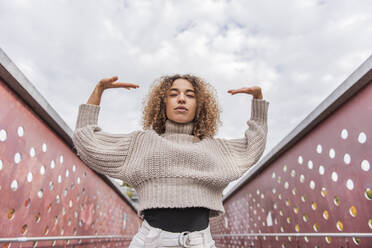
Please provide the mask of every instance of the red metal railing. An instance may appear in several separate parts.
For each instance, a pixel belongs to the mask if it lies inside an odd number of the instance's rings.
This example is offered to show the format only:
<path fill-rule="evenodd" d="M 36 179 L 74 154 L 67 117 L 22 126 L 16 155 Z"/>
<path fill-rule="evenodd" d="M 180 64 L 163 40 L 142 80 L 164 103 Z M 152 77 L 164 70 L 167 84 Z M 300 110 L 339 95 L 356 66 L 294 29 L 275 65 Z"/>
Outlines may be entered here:
<path fill-rule="evenodd" d="M 280 144 L 257 165 L 235 189 L 225 197 L 224 204 L 227 213 L 225 217 L 211 220 L 212 233 L 218 247 L 372 247 L 372 135 L 372 56 L 313 112 Z"/>
<path fill-rule="evenodd" d="M 1 63 L 0 77 L 0 192 L 1 196 L 0 205 L 0 236 L 3 247 L 54 247 L 78 244 L 90 247 L 95 247 L 99 244 L 108 247 L 122 247 L 127 246 L 132 237 L 137 231 L 141 222 L 132 206 L 119 191 L 115 192 L 114 187 L 107 178 L 101 177 L 85 165 L 81 161 L 71 149 L 72 143 L 68 144 L 55 131 L 52 121 L 47 122 L 45 117 L 48 113 L 44 114 L 44 119 L 40 117 L 39 112 L 35 112 L 36 106 L 30 107 L 31 101 L 26 102 L 13 88 L 16 80 L 18 86 L 22 86 L 19 81 L 26 80 L 12 64 L 8 63 Z M 60 240 L 20 242 L 28 238 L 45 237 L 57 236 L 62 239 L 68 236 L 81 237 L 77 240 Z M 27 99 L 34 99 L 34 104 L 44 100 L 34 96 Z M 88 236 L 99 236 L 115 235 L 121 237 L 92 237 L 84 239 Z M 5 55 L 1 53 L 2 62 L 6 59 Z M 5 240 L 14 238 L 13 243 Z M 28 82 L 22 81 L 23 85 Z"/>

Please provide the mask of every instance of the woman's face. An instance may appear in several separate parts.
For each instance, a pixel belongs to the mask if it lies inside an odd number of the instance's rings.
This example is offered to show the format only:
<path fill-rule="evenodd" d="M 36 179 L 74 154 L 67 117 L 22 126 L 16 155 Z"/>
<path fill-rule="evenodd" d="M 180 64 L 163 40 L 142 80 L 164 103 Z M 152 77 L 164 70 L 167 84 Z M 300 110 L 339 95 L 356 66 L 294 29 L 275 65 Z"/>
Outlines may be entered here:
<path fill-rule="evenodd" d="M 173 121 L 180 123 L 185 123 L 193 121 L 195 116 L 197 101 L 196 96 L 193 85 L 189 81 L 185 79 L 180 79 L 175 80 L 172 85 L 168 91 L 164 100 L 166 107 L 166 112 L 167 118 Z M 185 109 L 176 109 L 180 107 L 187 108 Z"/>

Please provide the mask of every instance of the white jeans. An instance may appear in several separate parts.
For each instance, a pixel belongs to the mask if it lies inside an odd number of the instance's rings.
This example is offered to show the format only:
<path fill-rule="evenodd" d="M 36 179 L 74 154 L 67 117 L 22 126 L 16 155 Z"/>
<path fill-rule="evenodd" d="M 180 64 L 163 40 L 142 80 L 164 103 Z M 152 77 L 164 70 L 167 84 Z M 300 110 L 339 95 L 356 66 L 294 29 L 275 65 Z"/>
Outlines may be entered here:
<path fill-rule="evenodd" d="M 161 229 L 150 226 L 146 220 L 143 220 L 142 224 L 137 233 L 133 238 L 128 248 L 178 248 L 182 247 L 203 248 L 216 248 L 215 243 L 212 237 L 210 230 L 210 224 L 206 229 L 198 231 L 190 232 L 171 232 L 165 231 Z"/>

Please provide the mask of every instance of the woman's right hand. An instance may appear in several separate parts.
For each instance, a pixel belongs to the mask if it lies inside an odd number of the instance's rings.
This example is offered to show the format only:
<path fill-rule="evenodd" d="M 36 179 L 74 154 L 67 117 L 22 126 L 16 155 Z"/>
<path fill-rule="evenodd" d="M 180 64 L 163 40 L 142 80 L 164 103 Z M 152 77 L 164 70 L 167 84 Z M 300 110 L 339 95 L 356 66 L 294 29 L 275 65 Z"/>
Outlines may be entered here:
<path fill-rule="evenodd" d="M 121 88 L 119 87 L 125 88 L 129 90 L 132 88 L 137 88 L 140 86 L 135 84 L 122 82 L 115 82 L 118 78 L 119 77 L 115 76 L 111 78 L 107 78 L 100 80 L 100 81 L 97 86 L 99 89 L 103 91 L 109 88 Z"/>

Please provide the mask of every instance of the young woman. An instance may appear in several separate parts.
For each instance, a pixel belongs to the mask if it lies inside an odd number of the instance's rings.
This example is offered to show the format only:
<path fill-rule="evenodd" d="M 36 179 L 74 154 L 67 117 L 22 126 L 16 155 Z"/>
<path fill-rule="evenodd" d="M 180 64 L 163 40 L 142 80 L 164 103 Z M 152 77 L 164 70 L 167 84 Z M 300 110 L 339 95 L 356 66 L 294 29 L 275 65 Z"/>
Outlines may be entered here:
<path fill-rule="evenodd" d="M 259 160 L 266 146 L 268 101 L 263 100 L 261 88 L 257 86 L 247 87 L 235 90 L 227 90 L 230 94 L 245 93 L 252 95 L 251 115 L 243 138 L 234 139 L 214 138 L 220 119 L 220 109 L 212 86 L 196 76 L 176 74 L 172 76 L 164 76 L 155 82 L 150 89 L 147 102 L 143 110 L 143 129 L 124 134 L 113 134 L 105 132 L 97 125 L 102 93 L 107 89 L 123 87 L 129 90 L 139 88 L 136 84 L 117 82 L 117 77 L 103 79 L 99 82 L 87 103 L 80 105 L 73 140 L 78 156 L 90 167 L 98 172 L 124 181 L 134 187 L 138 195 L 139 201 L 138 215 L 143 221 L 141 227 L 130 243 L 130 248 L 143 247 L 216 247 L 210 231 L 209 218 L 223 215 L 225 211 L 222 202 L 222 192 L 229 183 L 237 179 Z M 237 113 L 244 115 L 248 112 L 245 105 L 235 109 Z"/>

